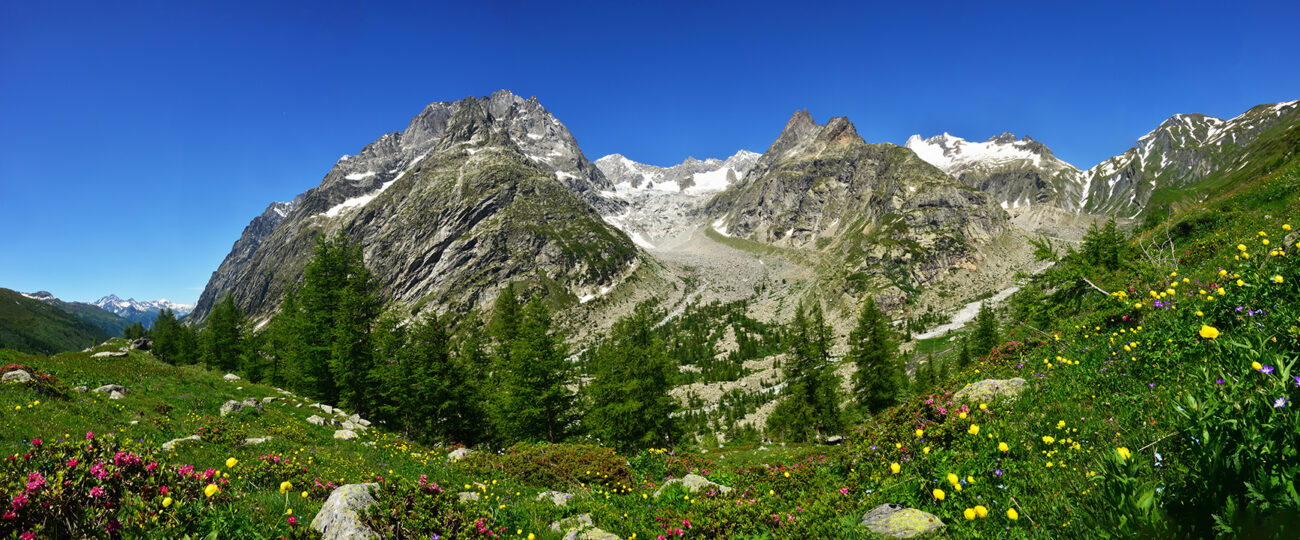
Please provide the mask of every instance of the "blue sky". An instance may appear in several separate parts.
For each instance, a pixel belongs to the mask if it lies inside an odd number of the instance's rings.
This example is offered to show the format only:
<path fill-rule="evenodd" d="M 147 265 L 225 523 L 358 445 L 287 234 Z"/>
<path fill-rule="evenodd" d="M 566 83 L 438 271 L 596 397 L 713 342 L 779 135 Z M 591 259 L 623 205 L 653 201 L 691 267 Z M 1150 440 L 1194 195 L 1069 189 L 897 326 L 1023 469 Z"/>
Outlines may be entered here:
<path fill-rule="evenodd" d="M 868 141 L 904 142 L 913 132 L 928 136 L 943 132 L 980 141 L 1004 131 L 1033 136 L 1082 169 L 1123 151 L 1168 116 L 1189 111 L 1229 118 L 1254 105 L 1300 98 L 1300 65 L 1293 36 L 1300 2 L 1120 3 L 853 2 L 838 6 L 820 3 L 625 3 L 353 2 L 8 2 L 0 7 L 0 286 L 27 292 L 46 289 L 67 300 L 93 300 L 107 294 L 192 302 L 248 222 L 268 205 L 315 186 L 340 155 L 354 153 L 384 133 L 401 129 L 426 103 L 488 94 L 500 87 L 536 97 L 571 130 L 590 159 L 617 152 L 639 161 L 666 166 L 688 157 L 725 157 L 740 148 L 764 151 L 793 112 L 806 107 L 819 122 L 845 114 Z"/>

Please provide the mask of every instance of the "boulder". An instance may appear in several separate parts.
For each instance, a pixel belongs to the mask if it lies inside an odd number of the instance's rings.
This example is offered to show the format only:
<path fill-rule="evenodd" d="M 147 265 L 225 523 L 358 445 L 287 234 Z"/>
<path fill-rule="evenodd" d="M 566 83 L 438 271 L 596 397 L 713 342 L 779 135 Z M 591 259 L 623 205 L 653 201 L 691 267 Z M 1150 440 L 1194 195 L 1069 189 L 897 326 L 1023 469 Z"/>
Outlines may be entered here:
<path fill-rule="evenodd" d="M 843 436 L 835 435 L 837 436 L 832 436 L 825 439 L 824 443 L 828 445 L 838 445 L 843 444 L 844 440 Z"/>
<path fill-rule="evenodd" d="M 618 536 L 595 527 L 589 514 L 581 514 L 554 522 L 549 526 L 554 532 L 563 533 L 564 540 L 621 540 Z"/>
<path fill-rule="evenodd" d="M 1026 381 L 1022 378 L 1013 378 L 1011 379 L 987 379 L 973 383 L 967 385 L 953 395 L 953 401 L 971 403 L 987 403 L 1001 397 L 1015 398 L 1023 391 Z"/>
<path fill-rule="evenodd" d="M 242 401 L 228 400 L 220 409 L 220 415 L 224 417 L 232 413 L 238 413 L 246 411 L 252 411 L 256 413 L 260 413 L 264 411 L 261 402 L 255 398 L 249 398 Z"/>
<path fill-rule="evenodd" d="M 315 403 L 308 406 L 312 407 L 317 408 L 327 414 L 334 414 L 334 409 L 330 406 L 319 403 Z"/>
<path fill-rule="evenodd" d="M 366 539 L 373 538 L 373 533 L 359 519 L 358 512 L 372 505 L 376 502 L 369 490 L 379 488 L 377 483 L 367 483 L 365 484 L 348 484 L 335 489 L 311 522 L 311 527 L 322 534 L 322 540 Z"/>
<path fill-rule="evenodd" d="M 120 392 L 116 391 L 114 391 L 109 394 L 109 399 L 116 400 L 124 399 L 125 395 Z"/>
<path fill-rule="evenodd" d="M 654 497 L 659 497 L 664 490 L 675 484 L 680 484 L 692 493 L 709 488 L 718 488 L 720 492 L 725 493 L 730 492 L 733 488 L 715 483 L 702 476 L 694 474 L 688 474 L 684 478 L 678 479 L 672 479 L 665 481 L 661 487 L 654 493 Z"/>
<path fill-rule="evenodd" d="M 342 428 L 355 431 L 359 431 L 363 432 L 368 429 L 368 427 L 360 424 L 355 423 L 350 420 L 345 420 L 342 424 Z"/>
<path fill-rule="evenodd" d="M 356 414 L 354 414 L 349 417 L 349 420 L 356 424 L 368 427 L 372 425 L 368 420 L 363 419 Z"/>
<path fill-rule="evenodd" d="M 336 439 L 346 440 L 355 439 L 358 435 L 354 431 L 343 429 L 339 430 L 336 430 L 332 436 Z"/>
<path fill-rule="evenodd" d="M 127 357 L 129 353 L 122 351 L 104 351 L 91 355 L 91 358 L 118 358 Z"/>
<path fill-rule="evenodd" d="M 316 415 L 313 415 L 307 418 L 308 422 L 318 426 L 333 425 L 333 421 Z"/>
<path fill-rule="evenodd" d="M 459 492 L 457 496 L 460 502 L 473 501 L 478 501 L 480 498 L 480 494 L 477 492 L 470 492 Z"/>
<path fill-rule="evenodd" d="M 911 538 L 929 533 L 945 527 L 944 523 L 936 516 L 918 509 L 908 508 L 901 505 L 886 503 L 875 507 L 864 515 L 860 523 L 874 533 L 894 538 Z"/>
<path fill-rule="evenodd" d="M 128 348 L 131 350 L 137 350 L 146 351 L 150 350 L 153 344 L 153 340 L 149 338 L 139 338 L 132 341 L 131 342 Z"/>
<path fill-rule="evenodd" d="M 224 374 L 223 378 L 225 381 L 229 381 L 231 382 L 241 380 L 240 376 L 233 374 L 229 373 L 225 375 Z"/>
<path fill-rule="evenodd" d="M 258 445 L 263 443 L 272 439 L 274 437 L 266 436 L 268 437 L 254 438 L 247 438 L 243 440 L 242 445 L 248 446 L 249 445 Z"/>
<path fill-rule="evenodd" d="M 194 435 L 186 437 L 171 440 L 161 446 L 161 449 L 165 451 L 172 451 L 178 443 L 185 441 L 198 441 L 202 439 L 197 435 Z"/>
<path fill-rule="evenodd" d="M 124 393 L 126 392 L 126 388 L 124 386 L 115 384 L 110 384 L 108 385 L 104 385 L 93 390 L 92 392 L 97 393 L 111 393 L 115 392 Z"/>
<path fill-rule="evenodd" d="M 79 386 L 72 388 L 72 391 L 78 393 L 84 393 L 88 392 L 88 387 L 84 386 Z"/>
<path fill-rule="evenodd" d="M 465 457 L 470 454 L 474 453 L 474 450 L 467 448 L 461 448 L 450 452 L 447 456 L 449 461 L 455 462 Z"/>
<path fill-rule="evenodd" d="M 573 497 L 573 495 L 569 493 L 554 491 L 546 491 L 538 494 L 536 500 L 540 501 L 548 498 L 554 504 L 559 507 L 567 507 L 567 501 Z"/>
<path fill-rule="evenodd" d="M 271 397 L 265 397 L 261 399 L 261 404 L 266 405 L 272 402 L 276 401 L 281 398 Z"/>
<path fill-rule="evenodd" d="M 29 373 L 24 370 L 13 370 L 15 371 L 10 371 L 4 374 L 0 381 L 7 383 L 27 383 L 32 379 Z"/>

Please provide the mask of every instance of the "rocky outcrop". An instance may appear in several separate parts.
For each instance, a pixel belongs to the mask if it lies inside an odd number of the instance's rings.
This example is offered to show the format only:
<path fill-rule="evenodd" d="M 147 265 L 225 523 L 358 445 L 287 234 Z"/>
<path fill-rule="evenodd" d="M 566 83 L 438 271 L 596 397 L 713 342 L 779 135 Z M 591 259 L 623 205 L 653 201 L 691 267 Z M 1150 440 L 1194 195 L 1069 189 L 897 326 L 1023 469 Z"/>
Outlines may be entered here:
<path fill-rule="evenodd" d="M 264 410 L 262 404 L 257 398 L 248 398 L 242 401 L 229 400 L 223 404 L 220 410 L 220 415 L 223 417 L 233 413 L 240 413 L 249 412 L 255 414 L 261 414 Z"/>
<path fill-rule="evenodd" d="M 1 379 L 0 377 L 0 382 L 21 384 L 29 382 L 33 379 L 28 372 L 24 370 L 14 370 L 5 373 Z"/>
<path fill-rule="evenodd" d="M 563 539 L 568 540 L 620 540 L 618 536 L 595 527 L 590 514 L 580 514 L 551 523 L 550 527 L 552 531 L 564 534 Z"/>
<path fill-rule="evenodd" d="M 357 438 L 359 436 L 354 431 L 343 429 L 339 430 L 336 430 L 333 435 L 333 438 L 343 440 L 349 440 Z"/>
<path fill-rule="evenodd" d="M 350 484 L 339 487 L 332 491 L 328 499 L 310 523 L 313 530 L 321 533 L 322 540 L 368 539 L 374 537 L 373 533 L 360 521 L 358 513 L 376 502 L 370 491 L 378 488 L 378 484 L 367 483 L 365 484 Z"/>
<path fill-rule="evenodd" d="M 874 533 L 893 538 L 912 538 L 942 529 L 945 525 L 937 516 L 923 511 L 894 504 L 882 504 L 865 513 L 859 524 L 864 526 Z"/>
<path fill-rule="evenodd" d="M 147 338 L 139 338 L 131 341 L 128 347 L 131 350 L 149 351 L 153 345 L 153 339 Z"/>
<path fill-rule="evenodd" d="M 487 303 L 512 276 L 541 275 L 564 285 L 609 284 L 637 255 L 630 240 L 600 219 L 597 209 L 613 213 L 626 203 L 601 195 L 613 188 L 598 168 L 583 156 L 571 134 L 534 99 L 524 100 L 504 90 L 487 97 L 431 104 L 401 132 L 385 135 L 355 155 L 341 158 L 318 186 L 296 197 L 286 214 L 267 235 L 264 230 L 247 231 L 213 275 L 190 318 L 198 323 L 205 319 L 217 299 L 230 294 L 246 314 L 260 319 L 271 315 L 289 284 L 297 279 L 310 256 L 315 235 L 339 231 L 362 241 L 367 262 L 380 280 L 383 297 L 409 304 L 433 300 L 429 305 L 465 309 Z"/>
<path fill-rule="evenodd" d="M 112 393 L 116 392 L 121 393 L 125 393 L 126 389 L 124 386 L 115 384 L 106 384 L 91 391 L 94 393 Z"/>
<path fill-rule="evenodd" d="M 234 382 L 242 379 L 237 375 L 229 373 L 223 376 L 223 380 L 230 382 Z"/>
<path fill-rule="evenodd" d="M 447 456 L 448 461 L 453 462 L 457 461 L 475 452 L 474 450 L 467 448 L 460 448 L 448 453 Z"/>
<path fill-rule="evenodd" d="M 672 486 L 680 484 L 684 488 L 693 493 L 698 492 L 701 490 L 716 489 L 722 493 L 729 493 L 733 488 L 713 482 L 702 476 L 694 474 L 688 474 L 680 479 L 671 479 L 664 482 L 653 495 L 656 499 L 666 490 Z"/>
<path fill-rule="evenodd" d="M 975 403 L 991 402 L 999 398 L 1016 398 L 1024 389 L 1026 380 L 1022 378 L 1002 379 L 988 379 L 968 384 L 953 395 L 953 400 L 958 402 Z"/>

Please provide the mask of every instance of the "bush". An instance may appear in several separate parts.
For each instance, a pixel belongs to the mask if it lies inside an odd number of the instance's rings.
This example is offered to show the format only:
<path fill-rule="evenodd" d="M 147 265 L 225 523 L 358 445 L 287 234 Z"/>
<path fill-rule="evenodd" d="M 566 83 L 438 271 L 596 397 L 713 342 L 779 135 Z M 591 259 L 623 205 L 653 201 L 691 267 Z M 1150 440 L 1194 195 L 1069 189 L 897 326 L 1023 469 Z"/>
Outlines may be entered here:
<path fill-rule="evenodd" d="M 476 473 L 500 473 L 525 484 L 556 489 L 596 484 L 608 487 L 627 487 L 632 482 L 629 462 L 618 455 L 612 449 L 589 445 L 573 444 L 520 443 L 506 450 L 505 454 L 498 456 L 481 453 L 472 454 L 458 462 Z"/>
<path fill-rule="evenodd" d="M 472 511 L 457 500 L 455 493 L 449 493 L 435 482 L 430 483 L 425 475 L 421 475 L 418 482 L 401 479 L 383 482 L 373 492 L 377 502 L 362 513 L 361 520 L 382 538 L 494 538 L 505 535 L 505 528 L 496 526 L 490 517 L 474 517 Z"/>

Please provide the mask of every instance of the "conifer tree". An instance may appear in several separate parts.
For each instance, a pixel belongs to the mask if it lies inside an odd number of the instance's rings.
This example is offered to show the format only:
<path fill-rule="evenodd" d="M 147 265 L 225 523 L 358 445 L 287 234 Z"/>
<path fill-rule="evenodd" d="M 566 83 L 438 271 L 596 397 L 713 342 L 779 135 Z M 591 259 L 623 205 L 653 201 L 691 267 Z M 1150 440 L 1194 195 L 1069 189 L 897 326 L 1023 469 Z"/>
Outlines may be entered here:
<path fill-rule="evenodd" d="M 152 354 L 170 364 L 184 364 L 186 357 L 193 350 L 186 350 L 186 338 L 184 334 L 189 332 L 188 328 L 179 323 L 172 309 L 163 308 L 155 320 L 151 331 L 153 338 Z"/>
<path fill-rule="evenodd" d="M 902 363 L 897 354 L 897 344 L 893 341 L 884 315 L 869 296 L 864 303 L 856 325 L 849 337 L 850 347 L 845 359 L 855 364 L 857 370 L 853 377 L 855 398 L 858 405 L 867 412 L 877 412 L 896 403 L 905 385 L 905 376 Z"/>
<path fill-rule="evenodd" d="M 971 357 L 969 345 L 969 338 L 963 336 L 958 354 L 958 367 L 963 368 L 969 365 L 971 361 Z"/>
<path fill-rule="evenodd" d="M 224 300 L 216 304 L 199 336 L 202 363 L 210 367 L 224 371 L 232 371 L 236 369 L 244 352 L 243 315 L 231 296 L 227 295 Z"/>
<path fill-rule="evenodd" d="M 532 440 L 561 441 L 567 436 L 574 412 L 574 396 L 567 386 L 572 377 L 572 369 L 567 359 L 567 347 L 553 331 L 549 312 L 538 297 L 534 297 L 523 310 L 515 339 L 506 341 L 509 350 L 504 365 L 499 367 L 498 398 L 500 405 L 494 412 L 496 429 L 506 443 Z"/>
<path fill-rule="evenodd" d="M 664 341 L 655 331 L 655 323 L 662 316 L 648 303 L 642 303 L 630 315 L 615 323 L 609 336 L 594 351 L 590 358 L 593 378 L 585 390 L 586 400 L 590 407 L 584 422 L 585 429 L 605 444 L 612 445 L 623 451 L 670 445 L 680 436 L 680 429 L 672 414 L 676 409 L 676 400 L 668 394 L 677 370 Z"/>
<path fill-rule="evenodd" d="M 975 329 L 970 339 L 971 350 L 970 354 L 976 357 L 982 357 L 988 354 L 998 343 L 998 324 L 993 310 L 986 301 L 981 307 L 977 315 Z"/>
<path fill-rule="evenodd" d="M 782 366 L 787 386 L 784 397 L 774 410 L 767 423 L 768 431 L 781 438 L 797 442 L 807 441 L 843 429 L 843 417 L 839 408 L 839 380 L 829 363 L 831 340 L 829 327 L 825 322 L 820 305 L 814 302 L 810 311 L 800 306 L 787 334 L 787 358 Z"/>

